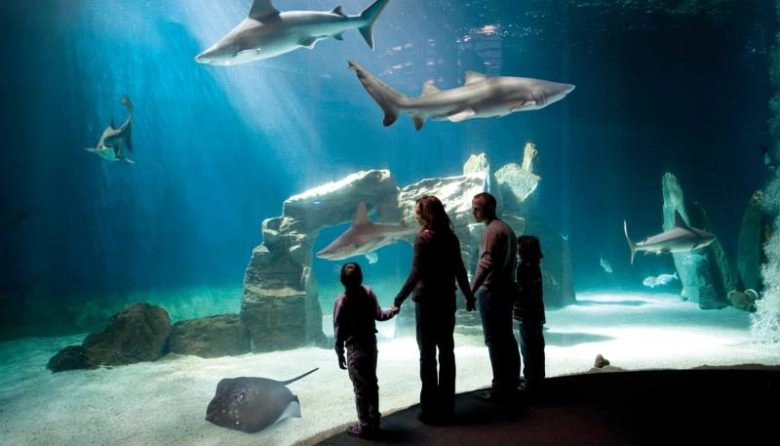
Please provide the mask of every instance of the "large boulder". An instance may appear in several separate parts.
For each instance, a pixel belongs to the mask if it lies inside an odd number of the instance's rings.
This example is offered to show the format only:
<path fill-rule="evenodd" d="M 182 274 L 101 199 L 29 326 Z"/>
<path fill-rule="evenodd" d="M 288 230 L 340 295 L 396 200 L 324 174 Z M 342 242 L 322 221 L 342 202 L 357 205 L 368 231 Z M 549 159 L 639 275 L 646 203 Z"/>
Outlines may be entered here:
<path fill-rule="evenodd" d="M 90 334 L 82 343 L 89 363 L 95 366 L 102 365 L 119 365 L 156 360 L 163 356 L 165 344 L 171 329 L 170 317 L 164 308 L 146 303 L 136 303 L 125 308 L 110 318 L 104 330 Z"/>
<path fill-rule="evenodd" d="M 249 331 L 242 324 L 239 315 L 235 314 L 209 316 L 204 318 L 179 321 L 173 325 L 168 341 L 168 351 L 173 353 L 198 356 L 208 358 L 238 355 L 250 352 L 250 342 Z"/>

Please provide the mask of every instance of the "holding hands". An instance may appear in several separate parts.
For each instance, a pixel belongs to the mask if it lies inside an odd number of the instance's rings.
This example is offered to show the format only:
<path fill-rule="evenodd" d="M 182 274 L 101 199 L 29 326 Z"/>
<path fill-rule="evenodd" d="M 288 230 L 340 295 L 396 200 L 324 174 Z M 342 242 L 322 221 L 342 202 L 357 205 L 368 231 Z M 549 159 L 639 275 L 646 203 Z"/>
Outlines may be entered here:
<path fill-rule="evenodd" d="M 345 370 L 347 369 L 347 363 L 344 355 L 342 354 L 337 354 L 338 358 L 338 364 L 340 369 Z"/>
<path fill-rule="evenodd" d="M 470 312 L 474 311 L 476 306 L 476 301 L 475 296 L 471 295 L 465 297 L 465 306 L 467 311 Z"/>

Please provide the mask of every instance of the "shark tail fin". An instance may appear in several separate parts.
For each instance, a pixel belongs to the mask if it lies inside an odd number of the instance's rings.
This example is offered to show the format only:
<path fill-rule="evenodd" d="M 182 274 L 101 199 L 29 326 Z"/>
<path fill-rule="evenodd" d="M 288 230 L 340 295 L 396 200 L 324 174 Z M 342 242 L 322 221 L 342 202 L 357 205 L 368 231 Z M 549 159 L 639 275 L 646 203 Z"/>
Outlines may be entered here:
<path fill-rule="evenodd" d="M 624 231 L 626 239 L 630 249 L 631 256 L 630 260 L 632 265 L 633 264 L 635 256 L 637 249 L 636 250 L 636 245 L 630 238 L 628 234 L 627 227 L 627 223 L 624 219 Z"/>
<path fill-rule="evenodd" d="M 366 23 L 358 29 L 360 33 L 371 49 L 374 49 L 373 32 L 373 26 L 379 15 L 389 2 L 389 0 L 378 0 L 360 14 L 360 19 Z"/>
<path fill-rule="evenodd" d="M 408 98 L 384 83 L 353 61 L 348 61 L 349 68 L 355 71 L 358 78 L 366 90 L 384 112 L 384 116 L 383 123 L 385 127 L 392 125 L 398 118 L 401 108 L 401 104 L 409 99 Z M 416 123 L 416 126 L 422 127 L 422 122 Z"/>

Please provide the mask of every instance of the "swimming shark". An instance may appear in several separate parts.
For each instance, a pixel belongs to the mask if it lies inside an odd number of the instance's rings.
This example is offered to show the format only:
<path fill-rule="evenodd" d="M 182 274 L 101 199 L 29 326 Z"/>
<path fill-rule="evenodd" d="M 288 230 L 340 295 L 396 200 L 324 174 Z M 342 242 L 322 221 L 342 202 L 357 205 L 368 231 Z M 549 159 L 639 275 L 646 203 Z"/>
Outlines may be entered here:
<path fill-rule="evenodd" d="M 362 201 L 358 203 L 352 225 L 323 249 L 316 253 L 316 257 L 331 260 L 339 260 L 354 256 L 364 255 L 370 264 L 378 262 L 378 256 L 375 251 L 400 239 L 405 235 L 415 232 L 416 230 L 404 224 L 392 224 L 374 223 L 368 219 L 366 204 Z"/>
<path fill-rule="evenodd" d="M 405 112 L 409 113 L 414 123 L 415 129 L 420 130 L 427 118 L 457 122 L 475 118 L 500 117 L 518 111 L 538 110 L 563 99 L 567 95 L 575 89 L 575 85 L 521 77 L 492 77 L 472 71 L 466 71 L 464 86 L 446 90 L 439 90 L 430 80 L 424 84 L 421 96 L 414 98 L 407 97 L 384 83 L 375 76 L 353 61 L 348 61 L 349 68 L 355 71 L 360 82 L 384 112 L 383 126 L 390 126 L 396 121 L 400 113 Z"/>
<path fill-rule="evenodd" d="M 124 95 L 121 100 L 127 109 L 128 114 L 125 121 L 118 127 L 114 127 L 113 118 L 108 127 L 105 128 L 95 148 L 85 148 L 84 150 L 95 154 L 108 161 L 123 161 L 134 165 L 134 160 L 127 158 L 127 152 L 132 152 L 132 131 L 133 105 L 128 96 Z"/>
<path fill-rule="evenodd" d="M 693 228 L 686 224 L 678 211 L 675 211 L 674 220 L 674 226 L 670 229 L 661 233 L 649 237 L 642 241 L 636 243 L 631 240 L 628 234 L 626 221 L 624 219 L 624 231 L 631 253 L 631 263 L 633 264 L 634 258 L 637 251 L 643 251 L 657 254 L 673 252 L 685 252 L 705 247 L 711 243 L 716 239 L 715 235 L 705 230 Z"/>
<path fill-rule="evenodd" d="M 377 0 L 358 16 L 348 16 L 343 13 L 340 5 L 330 12 L 318 11 L 287 11 L 281 12 L 274 7 L 271 0 L 254 0 L 248 16 L 243 21 L 210 47 L 196 56 L 195 60 L 200 63 L 216 65 L 236 65 L 277 56 L 304 47 L 312 50 L 318 41 L 329 37 L 343 41 L 342 33 L 356 28 L 372 50 L 374 45 L 372 28 L 379 15 L 390 0 Z"/>

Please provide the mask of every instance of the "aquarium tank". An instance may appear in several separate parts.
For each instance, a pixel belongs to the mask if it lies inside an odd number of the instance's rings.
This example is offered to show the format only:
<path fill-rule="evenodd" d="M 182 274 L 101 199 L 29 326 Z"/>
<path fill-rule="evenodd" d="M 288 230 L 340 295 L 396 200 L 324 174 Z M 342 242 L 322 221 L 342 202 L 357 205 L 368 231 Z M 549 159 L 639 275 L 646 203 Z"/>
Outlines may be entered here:
<path fill-rule="evenodd" d="M 750 364 L 780 365 L 780 176 L 780 91 L 779 2 L 768 0 L 221 0 L 7 0 L 0 3 L 2 136 L 0 159 L 0 435 L 12 444 L 296 444 L 356 418 L 351 383 L 334 354 L 333 307 L 343 288 L 338 276 L 343 263 L 357 261 L 383 309 L 390 308 L 410 270 L 416 233 L 415 201 L 426 194 L 440 197 L 451 220 L 470 280 L 475 272 L 484 225 L 474 220 L 471 199 L 483 191 L 496 197 L 499 216 L 519 235 L 536 235 L 542 243 L 548 377 L 589 371 L 597 354 L 628 370 Z M 419 385 L 414 303 L 410 298 L 392 320 L 378 323 L 380 405 L 385 413 L 418 403 Z M 291 392 L 251 434 L 224 428 L 205 416 L 220 381 L 238 377 L 263 378 L 266 386 Z M 490 366 L 478 312 L 468 312 L 458 292 L 455 340 L 459 393 L 490 385 Z M 285 412 L 294 399 L 301 413 Z"/>

